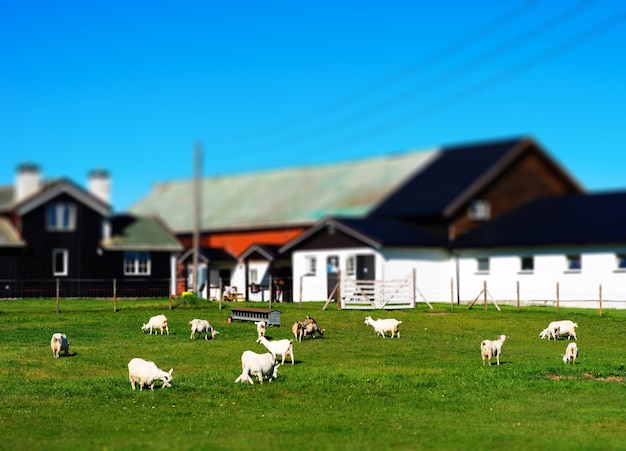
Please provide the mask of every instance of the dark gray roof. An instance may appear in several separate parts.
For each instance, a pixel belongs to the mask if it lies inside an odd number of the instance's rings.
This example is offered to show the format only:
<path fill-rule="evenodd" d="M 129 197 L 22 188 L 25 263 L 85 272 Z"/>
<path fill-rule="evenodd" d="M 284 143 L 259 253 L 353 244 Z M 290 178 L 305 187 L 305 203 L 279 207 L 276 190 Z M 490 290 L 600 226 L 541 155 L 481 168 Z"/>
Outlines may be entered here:
<path fill-rule="evenodd" d="M 474 231 L 460 237 L 454 243 L 454 248 L 491 248 L 496 247 L 594 245 L 626 244 L 626 191 L 617 192 L 567 196 L 563 197 L 546 198 L 534 201 L 499 218 Z"/>
<path fill-rule="evenodd" d="M 182 251 L 183 247 L 167 227 L 157 217 L 137 216 L 124 214 L 115 216 L 111 218 L 111 237 L 103 241 L 103 248 L 113 251 L 117 250 L 130 251 Z"/>
<path fill-rule="evenodd" d="M 288 243 L 280 249 L 281 254 L 287 252 L 299 244 L 329 227 L 354 238 L 373 248 L 394 247 L 446 247 L 448 242 L 445 238 L 430 233 L 417 226 L 400 221 L 387 219 L 330 218 L 326 218 Z"/>
<path fill-rule="evenodd" d="M 547 163 L 553 166 L 556 172 L 562 176 L 575 192 L 583 192 L 575 180 L 553 161 L 537 143 L 530 138 L 519 137 L 506 139 L 445 147 L 435 159 L 415 177 L 411 179 L 383 202 L 371 213 L 371 217 L 417 218 L 449 217 L 461 206 L 496 177 L 500 175 L 506 166 L 511 163 L 523 152 L 529 149 L 542 155 Z"/>

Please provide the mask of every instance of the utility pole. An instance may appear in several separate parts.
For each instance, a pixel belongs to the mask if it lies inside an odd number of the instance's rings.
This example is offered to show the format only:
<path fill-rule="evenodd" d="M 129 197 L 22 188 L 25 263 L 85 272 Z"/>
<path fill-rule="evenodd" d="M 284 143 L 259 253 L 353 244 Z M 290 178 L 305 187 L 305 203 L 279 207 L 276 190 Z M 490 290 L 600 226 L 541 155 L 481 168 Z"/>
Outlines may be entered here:
<path fill-rule="evenodd" d="M 200 235 L 201 200 L 201 177 L 202 155 L 202 145 L 200 142 L 196 142 L 194 149 L 194 174 L 193 191 L 194 217 L 193 240 L 193 265 L 192 288 L 193 293 L 197 295 L 198 283 Z"/>

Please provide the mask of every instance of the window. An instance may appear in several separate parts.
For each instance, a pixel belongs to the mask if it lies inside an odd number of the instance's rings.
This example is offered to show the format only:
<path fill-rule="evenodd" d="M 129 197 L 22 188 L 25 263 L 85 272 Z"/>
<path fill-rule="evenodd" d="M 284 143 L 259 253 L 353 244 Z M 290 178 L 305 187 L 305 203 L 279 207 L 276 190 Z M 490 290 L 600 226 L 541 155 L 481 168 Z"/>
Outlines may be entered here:
<path fill-rule="evenodd" d="M 66 276 L 68 273 L 68 251 L 65 249 L 53 249 L 52 254 L 52 267 L 54 276 Z"/>
<path fill-rule="evenodd" d="M 490 203 L 485 200 L 474 200 L 469 204 L 468 213 L 469 218 L 474 221 L 485 221 L 490 219 Z"/>
<path fill-rule="evenodd" d="M 521 257 L 521 271 L 526 272 L 532 272 L 534 269 L 534 257 L 530 256 L 525 256 L 527 257 Z"/>
<path fill-rule="evenodd" d="M 145 252 L 126 252 L 124 255 L 124 275 L 149 275 L 151 268 L 151 263 L 149 253 Z"/>
<path fill-rule="evenodd" d="M 580 271 L 582 267 L 581 262 L 581 258 L 580 254 L 574 254 L 570 255 L 566 255 L 567 269 L 569 271 Z"/>
<path fill-rule="evenodd" d="M 76 224 L 76 206 L 74 203 L 66 202 L 55 202 L 47 205 L 46 210 L 46 228 L 50 231 L 74 231 Z"/>
<path fill-rule="evenodd" d="M 489 272 L 490 268 L 490 259 L 487 257 L 483 257 L 481 258 L 477 258 L 477 271 L 480 272 Z"/>
<path fill-rule="evenodd" d="M 348 256 L 346 260 L 346 272 L 348 276 L 354 276 L 356 271 L 355 266 L 355 256 Z"/>
<path fill-rule="evenodd" d="M 256 284 L 258 281 L 258 270 L 256 269 L 250 269 L 249 274 L 249 282 L 252 284 Z"/>
<path fill-rule="evenodd" d="M 315 276 L 316 274 L 316 257 L 312 256 L 307 256 L 309 257 L 305 257 L 305 274 L 309 276 Z"/>
<path fill-rule="evenodd" d="M 616 254 L 616 260 L 617 269 L 622 270 L 626 270 L 626 254 Z"/>

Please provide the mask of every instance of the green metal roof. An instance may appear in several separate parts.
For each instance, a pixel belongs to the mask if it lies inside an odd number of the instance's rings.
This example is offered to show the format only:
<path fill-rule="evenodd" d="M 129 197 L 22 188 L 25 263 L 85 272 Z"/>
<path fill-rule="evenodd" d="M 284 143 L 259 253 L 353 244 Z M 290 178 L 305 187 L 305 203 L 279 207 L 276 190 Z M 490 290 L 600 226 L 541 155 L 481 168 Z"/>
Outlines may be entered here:
<path fill-rule="evenodd" d="M 201 230 L 221 230 L 243 228 L 262 228 L 312 224 L 326 216 L 363 217 L 412 176 L 423 169 L 439 154 L 438 150 L 424 150 L 390 154 L 386 156 L 352 161 L 329 165 L 293 168 L 219 176 L 203 179 L 201 193 Z M 194 223 L 194 180 L 172 181 L 160 183 L 144 198 L 131 207 L 130 212 L 140 215 L 156 214 L 166 222 L 171 230 L 178 233 L 192 231 Z"/>
<path fill-rule="evenodd" d="M 112 231 L 111 238 L 103 241 L 103 247 L 107 250 L 141 251 L 141 250 L 160 251 L 182 251 L 183 248 L 176 238 L 172 235 L 165 225 L 160 222 L 157 218 L 151 217 L 136 217 L 129 215 L 120 215 L 112 218 L 111 222 L 112 226 Z"/>

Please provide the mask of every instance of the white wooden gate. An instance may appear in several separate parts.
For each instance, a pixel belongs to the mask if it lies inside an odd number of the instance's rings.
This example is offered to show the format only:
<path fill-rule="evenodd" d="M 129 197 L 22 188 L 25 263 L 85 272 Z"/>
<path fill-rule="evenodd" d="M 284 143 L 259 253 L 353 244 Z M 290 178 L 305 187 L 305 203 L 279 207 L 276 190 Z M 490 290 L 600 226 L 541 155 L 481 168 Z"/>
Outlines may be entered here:
<path fill-rule="evenodd" d="M 404 309 L 415 308 L 416 304 L 416 293 L 420 291 L 416 288 L 416 276 L 415 269 L 402 279 L 392 280 L 359 280 L 349 277 L 342 277 L 341 282 L 342 308 L 347 309 Z M 425 298 L 424 300 L 432 310 L 432 307 Z"/>

